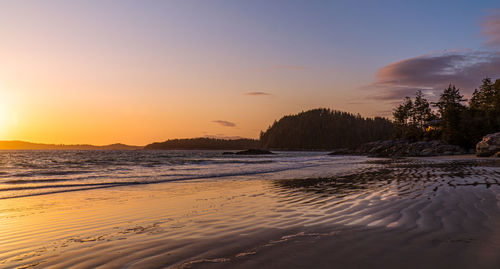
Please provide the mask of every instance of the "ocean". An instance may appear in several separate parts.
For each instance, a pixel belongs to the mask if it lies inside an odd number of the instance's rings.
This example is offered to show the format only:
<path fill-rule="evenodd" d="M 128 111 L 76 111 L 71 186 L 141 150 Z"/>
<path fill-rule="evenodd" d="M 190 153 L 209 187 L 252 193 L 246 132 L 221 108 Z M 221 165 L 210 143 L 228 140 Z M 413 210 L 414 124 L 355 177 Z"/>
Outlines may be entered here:
<path fill-rule="evenodd" d="M 322 173 L 326 176 L 330 175 L 332 171 L 337 172 L 343 167 L 362 163 L 363 157 L 337 157 L 327 156 L 326 152 L 278 152 L 272 155 L 243 156 L 239 155 L 224 155 L 222 151 L 151 151 L 145 150 L 127 151 L 0 151 L 0 199 L 5 199 L 62 192 L 77 191 L 99 188 L 108 188 L 121 186 L 205 179 L 210 178 L 214 179 L 235 176 L 253 176 L 261 178 L 276 178 L 275 173 L 287 171 L 298 171 L 305 168 L 320 167 L 314 171 L 314 177 Z"/>

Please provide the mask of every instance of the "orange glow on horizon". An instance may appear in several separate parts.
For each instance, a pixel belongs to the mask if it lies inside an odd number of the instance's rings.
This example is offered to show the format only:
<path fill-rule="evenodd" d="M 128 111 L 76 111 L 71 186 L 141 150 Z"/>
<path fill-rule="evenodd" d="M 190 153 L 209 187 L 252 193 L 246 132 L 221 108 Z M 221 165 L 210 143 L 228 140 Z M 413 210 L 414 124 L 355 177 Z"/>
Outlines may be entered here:
<path fill-rule="evenodd" d="M 282 116 L 314 108 L 325 107 L 370 116 L 374 109 L 359 103 L 350 103 L 362 94 L 358 88 L 371 82 L 371 78 L 359 79 L 359 67 L 342 64 L 342 68 L 319 62 L 308 62 L 309 57 L 292 57 L 288 54 L 279 54 L 266 48 L 246 50 L 228 43 L 226 38 L 202 34 L 189 36 L 189 31 L 181 31 L 171 16 L 161 15 L 162 28 L 156 24 L 140 27 L 141 23 L 150 23 L 149 18 L 136 23 L 129 16 L 109 18 L 105 9 L 87 9 L 67 3 L 67 12 L 52 12 L 61 9 L 61 5 L 51 7 L 35 4 L 30 8 L 13 4 L 0 11 L 2 42 L 0 52 L 0 140 L 20 140 L 39 143 L 62 144 L 85 144 L 104 145 L 114 143 L 142 145 L 167 139 L 212 136 L 257 138 L 260 132 Z M 191 30 L 199 29 L 195 25 L 181 24 Z M 259 95 L 247 95 L 250 92 L 266 93 Z M 229 122 L 233 124 L 221 125 L 216 122 Z"/>
<path fill-rule="evenodd" d="M 258 138 L 259 133 L 282 116 L 321 106 L 342 110 L 356 110 L 330 104 L 333 98 L 323 98 L 323 103 L 317 104 L 317 97 L 306 92 L 277 90 L 270 96 L 253 96 L 245 95 L 245 91 L 234 91 L 238 86 L 236 82 L 220 78 L 211 85 L 206 85 L 206 80 L 183 85 L 183 81 L 189 81 L 189 75 L 185 74 L 167 82 L 161 80 L 145 85 L 139 83 L 142 79 L 135 81 L 122 81 L 104 76 L 95 78 L 99 81 L 92 83 L 82 83 L 82 78 L 73 74 L 64 74 L 61 81 L 55 73 L 42 79 L 35 77 L 36 69 L 19 77 L 13 76 L 3 83 L 0 98 L 0 140 L 19 140 L 38 143 L 59 144 L 84 144 L 105 145 L 115 143 L 122 143 L 140 146 L 169 139 L 211 136 L 220 137 L 239 137 Z M 217 121 L 227 121 L 235 124 L 230 126 L 217 124 Z M 24 69 L 29 70 L 34 68 L 27 62 Z M 147 91 L 141 89 L 147 87 Z"/>

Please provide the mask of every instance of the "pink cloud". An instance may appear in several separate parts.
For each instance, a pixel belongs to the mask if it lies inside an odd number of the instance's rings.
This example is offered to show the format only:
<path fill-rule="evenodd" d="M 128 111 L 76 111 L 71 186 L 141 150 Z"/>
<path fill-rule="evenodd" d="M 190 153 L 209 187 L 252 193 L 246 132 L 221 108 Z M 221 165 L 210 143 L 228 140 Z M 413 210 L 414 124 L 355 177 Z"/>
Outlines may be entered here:
<path fill-rule="evenodd" d="M 271 95 L 270 93 L 259 91 L 254 91 L 252 92 L 248 92 L 244 93 L 244 95 L 253 96 L 267 96 Z"/>
<path fill-rule="evenodd" d="M 430 96 L 437 96 L 450 83 L 455 85 L 462 90 L 463 93 L 471 93 L 481 82 L 484 77 L 489 77 L 496 79 L 500 74 L 500 53 L 496 52 L 477 52 L 466 50 L 440 54 L 419 56 L 392 63 L 380 69 L 377 74 L 375 82 L 367 87 L 373 91 L 371 99 L 386 100 L 388 101 L 401 99 L 405 96 L 413 95 L 416 90 L 422 90 Z"/>
<path fill-rule="evenodd" d="M 500 10 L 495 10 L 492 15 L 487 16 L 482 24 L 482 33 L 487 39 L 485 43 L 488 46 L 496 48 L 500 48 Z"/>

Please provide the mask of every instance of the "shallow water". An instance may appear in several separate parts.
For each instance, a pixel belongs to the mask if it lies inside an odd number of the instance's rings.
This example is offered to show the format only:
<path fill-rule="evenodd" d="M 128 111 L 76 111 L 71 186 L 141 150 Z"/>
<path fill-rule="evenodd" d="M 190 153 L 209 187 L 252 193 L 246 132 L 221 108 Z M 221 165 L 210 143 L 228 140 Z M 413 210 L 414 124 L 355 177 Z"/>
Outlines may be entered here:
<path fill-rule="evenodd" d="M 459 159 L 409 159 L 389 160 L 360 157 L 328 157 L 321 153 L 285 153 L 270 157 L 222 157 L 215 152 L 192 154 L 213 154 L 228 163 L 232 160 L 235 166 L 222 164 L 220 171 L 232 170 L 232 175 L 203 178 L 191 175 L 158 184 L 151 184 L 153 176 L 138 177 L 149 184 L 123 185 L 83 191 L 72 187 L 66 191 L 42 195 L 39 189 L 21 190 L 27 197 L 5 198 L 20 195 L 20 190 L 4 191 L 0 206 L 0 268 L 28 267 L 49 268 L 164 268 L 233 267 L 302 268 L 366 268 L 370 267 L 411 268 L 500 268 L 500 236 L 500 166 L 497 160 Z M 113 182 L 105 172 L 114 171 L 110 165 L 102 169 L 90 164 L 102 182 Z M 152 174 L 168 167 L 187 165 L 178 163 L 143 168 Z M 129 164 L 136 173 L 150 159 Z M 215 175 L 213 171 L 203 168 L 191 173 Z M 38 158 L 44 171 L 52 163 Z M 5 172 L 13 176 L 16 165 L 9 165 Z M 105 159 L 126 152 L 109 152 Z M 62 176 L 79 178 L 82 174 L 66 174 Z M 125 166 L 126 161 L 117 159 L 118 164 Z M 209 161 L 200 165 L 212 166 Z M 171 152 L 153 154 L 177 154 Z"/>
<path fill-rule="evenodd" d="M 223 155 L 221 151 L 152 151 L 138 150 L 136 151 L 0 151 L 0 199 L 60 192 L 75 191 L 87 189 L 106 188 L 118 186 L 146 184 L 208 178 L 217 178 L 230 176 L 270 174 L 281 171 L 286 171 L 329 164 L 358 163 L 360 158 L 342 158 L 326 156 L 324 152 L 279 152 L 273 155 L 253 156 Z"/>

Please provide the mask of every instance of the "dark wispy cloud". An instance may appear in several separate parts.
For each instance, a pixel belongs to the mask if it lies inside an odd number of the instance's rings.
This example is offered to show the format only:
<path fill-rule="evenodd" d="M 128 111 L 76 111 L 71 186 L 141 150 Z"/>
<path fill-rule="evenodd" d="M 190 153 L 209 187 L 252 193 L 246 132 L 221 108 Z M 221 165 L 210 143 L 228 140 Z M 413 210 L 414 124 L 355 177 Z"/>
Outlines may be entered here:
<path fill-rule="evenodd" d="M 496 78 L 500 73 L 500 53 L 492 51 L 476 51 L 464 50 L 437 54 L 420 56 L 396 62 L 388 65 L 380 69 L 377 74 L 375 82 L 368 87 L 375 91 L 371 98 L 381 100 L 396 100 L 414 94 L 416 90 L 421 90 L 430 97 L 435 96 L 451 83 L 457 86 L 465 93 L 471 93 L 473 89 L 478 87 L 484 77 L 491 77 Z"/>
<path fill-rule="evenodd" d="M 236 127 L 236 123 L 228 121 L 222 120 L 216 120 L 212 121 L 212 122 L 220 125 L 226 127 Z"/>
<path fill-rule="evenodd" d="M 488 46 L 496 48 L 500 48 L 500 10 L 494 10 L 491 15 L 485 17 L 485 18 L 482 24 L 482 33 L 486 38 L 487 39 L 485 43 Z"/>
<path fill-rule="evenodd" d="M 258 91 L 250 91 L 252 92 L 248 92 L 244 93 L 244 95 L 251 96 L 270 96 L 271 94 L 266 92 Z"/>

